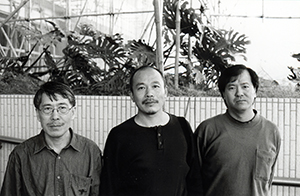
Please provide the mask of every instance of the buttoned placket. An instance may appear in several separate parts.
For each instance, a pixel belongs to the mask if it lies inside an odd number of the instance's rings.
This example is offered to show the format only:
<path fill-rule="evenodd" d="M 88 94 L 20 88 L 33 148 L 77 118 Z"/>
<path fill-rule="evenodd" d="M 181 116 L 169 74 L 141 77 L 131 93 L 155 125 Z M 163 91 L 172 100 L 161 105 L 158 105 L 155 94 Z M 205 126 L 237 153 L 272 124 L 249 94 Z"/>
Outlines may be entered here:
<path fill-rule="evenodd" d="M 60 196 L 64 195 L 64 188 L 63 181 L 62 168 L 62 164 L 61 155 L 59 154 L 60 155 L 56 155 L 55 164 L 55 174 L 54 172 L 55 178 L 55 195 Z"/>
<path fill-rule="evenodd" d="M 157 134 L 157 141 L 158 149 L 161 150 L 164 148 L 163 140 L 162 135 L 162 127 L 160 126 L 156 126 L 158 127 L 155 127 Z"/>

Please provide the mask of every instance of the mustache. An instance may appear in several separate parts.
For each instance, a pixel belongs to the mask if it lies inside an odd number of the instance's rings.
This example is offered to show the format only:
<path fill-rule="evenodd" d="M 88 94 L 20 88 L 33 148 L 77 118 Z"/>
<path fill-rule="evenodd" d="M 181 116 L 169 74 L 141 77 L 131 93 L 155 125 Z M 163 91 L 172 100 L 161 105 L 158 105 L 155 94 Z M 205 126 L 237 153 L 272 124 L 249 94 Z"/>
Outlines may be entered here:
<path fill-rule="evenodd" d="M 64 124 L 62 123 L 54 122 L 56 123 L 48 123 L 47 125 L 51 127 L 52 126 L 62 126 Z"/>
<path fill-rule="evenodd" d="M 148 99 L 150 98 L 144 100 L 143 99 L 142 104 L 154 103 L 158 103 L 158 100 L 152 98 Z"/>

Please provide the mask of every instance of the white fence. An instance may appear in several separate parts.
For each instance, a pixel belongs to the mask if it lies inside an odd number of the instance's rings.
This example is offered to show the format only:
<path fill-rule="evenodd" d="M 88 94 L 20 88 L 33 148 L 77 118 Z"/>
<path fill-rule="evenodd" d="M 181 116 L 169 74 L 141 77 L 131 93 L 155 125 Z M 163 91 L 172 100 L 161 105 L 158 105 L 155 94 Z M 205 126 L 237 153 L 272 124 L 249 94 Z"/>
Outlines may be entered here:
<path fill-rule="evenodd" d="M 280 98 L 258 98 L 255 103 L 255 107 L 263 116 L 277 124 L 281 132 L 282 140 L 282 146 L 278 162 L 276 168 L 276 176 L 280 177 L 295 178 L 300 178 L 300 99 Z M 111 128 L 136 114 L 137 110 L 134 104 L 129 97 L 121 96 L 76 96 L 77 102 L 77 115 L 72 124 L 74 131 L 93 140 L 103 149 L 107 135 Z M 32 95 L 0 95 L 0 135 L 24 139 L 26 139 L 40 132 L 41 127 L 36 118 Z M 194 129 L 198 126 L 201 121 L 225 111 L 226 107 L 220 97 L 169 97 L 165 106 L 166 111 L 173 114 L 186 117 Z M 0 182 L 2 185 L 2 180 L 7 162 L 8 156 L 15 145 L 3 143 L 0 152 Z M 272 190 L 272 195 L 276 195 L 293 196 L 300 195 L 300 188 L 274 186 Z"/>

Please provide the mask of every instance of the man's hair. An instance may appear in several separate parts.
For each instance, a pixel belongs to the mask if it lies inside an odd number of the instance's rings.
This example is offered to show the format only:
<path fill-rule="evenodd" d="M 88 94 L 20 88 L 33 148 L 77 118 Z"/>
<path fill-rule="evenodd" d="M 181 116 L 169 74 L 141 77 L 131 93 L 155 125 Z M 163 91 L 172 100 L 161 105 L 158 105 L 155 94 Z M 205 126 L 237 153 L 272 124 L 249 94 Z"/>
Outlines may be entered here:
<path fill-rule="evenodd" d="M 233 78 L 231 77 L 236 77 L 240 75 L 243 71 L 248 71 L 249 74 L 251 78 L 251 81 L 256 92 L 257 92 L 259 85 L 259 78 L 255 71 L 254 71 L 250 68 L 246 67 L 246 66 L 241 64 L 237 64 L 227 68 L 221 72 L 221 75 L 218 80 L 218 85 L 219 91 L 223 98 L 223 94 L 225 90 L 226 86 L 230 81 Z"/>
<path fill-rule="evenodd" d="M 163 80 L 164 84 L 165 87 L 166 83 L 166 82 L 162 72 L 160 70 L 153 66 L 145 65 L 146 66 L 142 66 L 134 70 L 130 77 L 129 84 L 129 88 L 132 93 L 133 91 L 133 79 L 135 74 L 139 71 L 144 70 L 149 68 L 157 71 L 161 76 Z"/>
<path fill-rule="evenodd" d="M 36 93 L 34 97 L 34 105 L 38 110 L 42 101 L 42 96 L 44 93 L 48 96 L 51 101 L 54 99 L 55 100 L 57 100 L 57 95 L 61 95 L 63 98 L 68 99 L 71 105 L 74 106 L 76 105 L 75 96 L 73 92 L 69 86 L 63 83 L 57 82 L 47 82 L 42 85 L 41 85 L 39 90 Z"/>

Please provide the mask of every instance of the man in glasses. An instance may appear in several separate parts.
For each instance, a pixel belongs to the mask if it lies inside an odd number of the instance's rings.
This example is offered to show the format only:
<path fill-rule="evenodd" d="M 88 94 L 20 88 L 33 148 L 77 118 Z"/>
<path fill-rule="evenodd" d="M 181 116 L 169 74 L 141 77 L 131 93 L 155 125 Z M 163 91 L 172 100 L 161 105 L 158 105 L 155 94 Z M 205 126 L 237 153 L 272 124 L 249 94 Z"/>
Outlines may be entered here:
<path fill-rule="evenodd" d="M 75 96 L 69 87 L 65 84 L 54 82 L 47 82 L 41 86 L 35 95 L 34 100 L 38 121 L 41 123 L 42 131 L 37 135 L 16 146 L 10 155 L 0 195 L 5 196 L 20 195 L 24 196 L 65 195 L 99 195 L 100 176 L 101 166 L 101 152 L 98 146 L 92 141 L 73 132 L 71 128 L 71 123 L 75 116 L 76 106 Z"/>

